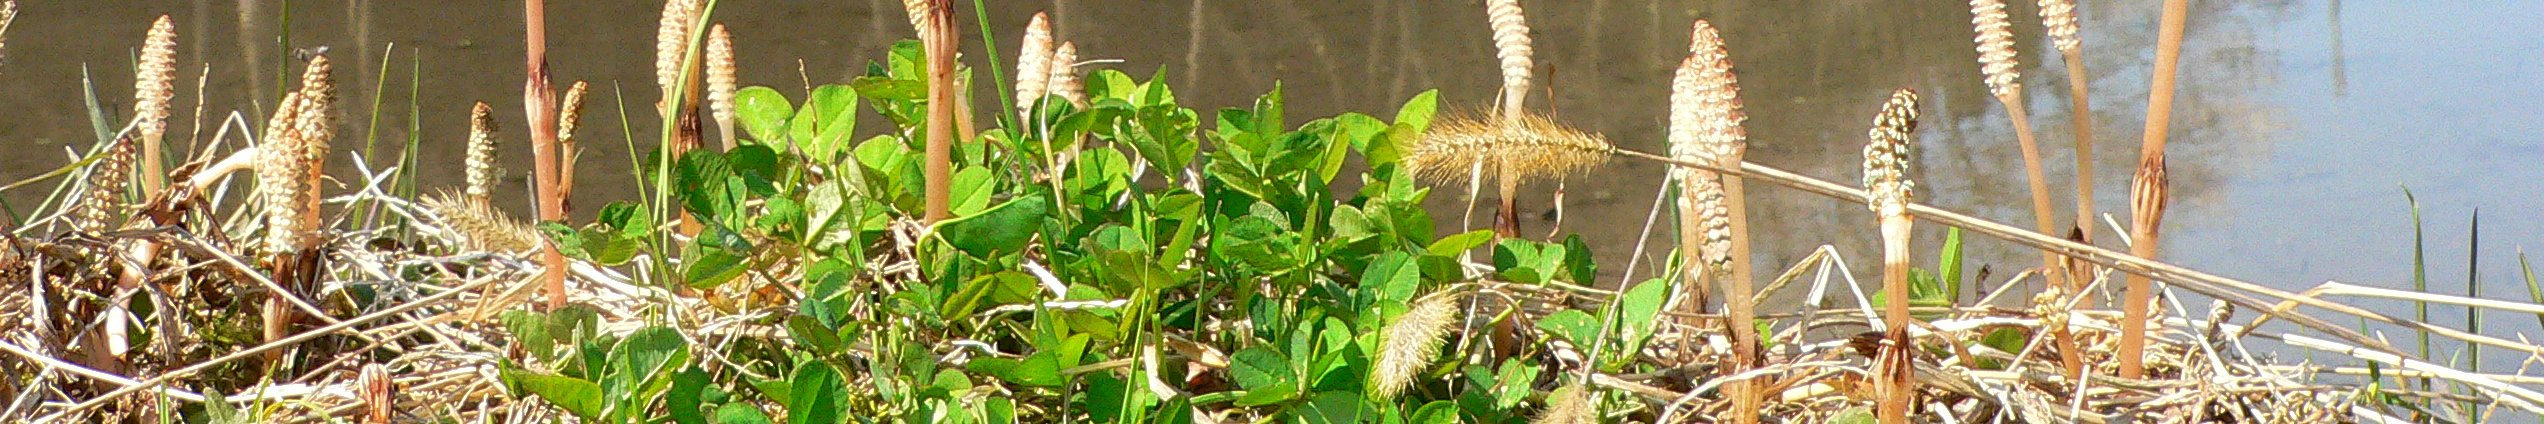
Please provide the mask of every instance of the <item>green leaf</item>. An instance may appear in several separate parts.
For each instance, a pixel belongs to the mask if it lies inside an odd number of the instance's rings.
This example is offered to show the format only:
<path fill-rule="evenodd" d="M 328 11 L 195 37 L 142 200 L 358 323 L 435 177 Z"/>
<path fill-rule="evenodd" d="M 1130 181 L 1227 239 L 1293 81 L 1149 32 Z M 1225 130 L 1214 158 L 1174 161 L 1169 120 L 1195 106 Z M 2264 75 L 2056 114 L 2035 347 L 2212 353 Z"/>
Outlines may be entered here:
<path fill-rule="evenodd" d="M 836 331 L 822 324 L 818 318 L 807 315 L 798 314 L 788 316 L 785 326 L 793 339 L 811 349 L 811 353 L 826 355 L 837 353 L 844 344 Z"/>
<path fill-rule="evenodd" d="M 1295 373 L 1289 364 L 1289 360 L 1280 353 L 1267 348 L 1258 346 L 1239 351 L 1231 357 L 1230 370 L 1231 376 L 1243 387 L 1250 390 L 1276 386 L 1295 386 Z"/>
<path fill-rule="evenodd" d="M 977 166 L 969 166 L 963 168 L 952 176 L 949 202 L 952 215 L 965 216 L 976 214 L 988 206 L 990 200 L 997 187 L 988 168 Z"/>
<path fill-rule="evenodd" d="M 753 139 L 766 143 L 774 143 L 783 141 L 786 134 L 782 132 L 795 108 L 787 98 L 776 90 L 763 86 L 753 86 L 744 88 L 735 93 L 734 104 L 736 114 L 735 118 Z"/>
<path fill-rule="evenodd" d="M 644 394 L 653 392 L 668 382 L 665 378 L 673 370 L 685 366 L 689 356 L 689 350 L 686 340 L 675 330 L 667 327 L 649 326 L 631 333 L 614 347 L 610 355 L 616 372 L 623 377 L 619 380 L 633 385 L 618 389 L 630 394 Z"/>
<path fill-rule="evenodd" d="M 1369 405 L 1361 394 L 1347 391 L 1329 391 L 1318 394 L 1300 413 L 1307 423 L 1320 424 L 1356 424 L 1375 420 L 1378 414 L 1375 408 Z"/>
<path fill-rule="evenodd" d="M 1830 417 L 1829 424 L 1876 424 L 1877 418 L 1873 412 L 1867 408 L 1858 406 L 1842 410 Z"/>
<path fill-rule="evenodd" d="M 1619 299 L 1621 306 L 1617 309 L 1620 316 L 1616 321 L 1622 324 L 1621 340 L 1625 342 L 1626 349 L 1618 349 L 1619 358 L 1631 358 L 1640 350 L 1644 341 L 1652 334 L 1652 330 L 1658 321 L 1659 314 L 1669 295 L 1668 285 L 1661 279 L 1652 279 L 1628 289 Z"/>
<path fill-rule="evenodd" d="M 603 391 L 598 384 L 582 379 L 507 368 L 499 374 L 509 388 L 516 392 L 526 392 L 539 397 L 587 421 L 599 419 L 605 407 Z"/>
<path fill-rule="evenodd" d="M 978 358 L 965 365 L 966 369 L 973 372 L 991 376 L 1007 382 L 1028 386 L 1045 387 L 1057 387 L 1067 382 L 1059 372 L 1062 368 L 1058 350 L 1042 350 L 1021 360 L 1002 358 Z"/>
<path fill-rule="evenodd" d="M 733 280 L 741 275 L 749 268 L 746 256 L 725 249 L 715 248 L 702 248 L 683 263 L 683 278 L 689 288 L 706 289 L 717 287 Z"/>
<path fill-rule="evenodd" d="M 1958 305 L 1963 287 L 1963 258 L 1962 229 L 1958 227 L 1951 227 L 1947 232 L 1946 237 L 1938 263 L 1939 276 L 1952 304 Z"/>
<path fill-rule="evenodd" d="M 1448 401 L 1432 401 L 1417 409 L 1411 416 L 1406 424 L 1459 424 L 1460 420 L 1455 404 Z"/>
<path fill-rule="evenodd" d="M 773 424 L 772 420 L 758 408 L 746 403 L 736 402 L 728 403 L 717 409 L 711 421 L 716 424 Z"/>
<path fill-rule="evenodd" d="M 672 386 L 663 403 L 674 422 L 680 424 L 708 424 L 707 417 L 701 408 L 705 406 L 704 395 L 710 383 L 705 372 L 695 367 L 690 367 L 672 376 Z"/>
<path fill-rule="evenodd" d="M 790 381 L 787 422 L 791 424 L 834 424 L 847 422 L 847 417 L 840 415 L 846 406 L 845 402 L 848 390 L 837 371 L 822 361 L 808 361 L 798 367 Z"/>
<path fill-rule="evenodd" d="M 1407 101 L 1399 110 L 1392 120 L 1398 125 L 1407 125 L 1417 133 L 1426 130 L 1436 113 L 1437 107 L 1438 89 L 1423 91 Z"/>
<path fill-rule="evenodd" d="M 865 99 L 909 101 L 925 99 L 927 87 L 924 81 L 867 76 L 855 78 L 849 83 L 854 93 Z"/>
<path fill-rule="evenodd" d="M 809 157 L 823 163 L 828 163 L 850 148 L 849 139 L 854 133 L 859 95 L 848 85 L 829 84 L 815 88 L 805 106 L 796 112 L 789 129 L 798 147 Z"/>
<path fill-rule="evenodd" d="M 1494 235 L 1491 230 L 1479 230 L 1441 238 L 1427 246 L 1426 251 L 1431 255 L 1449 257 L 1454 257 L 1464 252 L 1490 243 Z"/>
<path fill-rule="evenodd" d="M 1274 385 L 1245 391 L 1244 395 L 1234 401 L 1235 406 L 1248 407 L 1276 404 L 1286 402 L 1298 397 L 1300 389 L 1297 385 Z"/>
<path fill-rule="evenodd" d="M 1599 321 L 1584 311 L 1568 309 L 1557 312 L 1539 320 L 1536 327 L 1572 342 L 1578 346 L 1592 346 L 1599 332 Z"/>
<path fill-rule="evenodd" d="M 1360 283 L 1364 289 L 1376 295 L 1372 300 L 1381 303 L 1404 304 L 1412 301 L 1422 281 L 1420 270 L 1410 255 L 1400 252 L 1387 252 L 1371 263 L 1361 278 Z"/>
<path fill-rule="evenodd" d="M 974 257 L 984 258 L 995 257 L 1000 254 L 1020 252 L 1032 238 L 1048 214 L 1048 200 L 1039 193 L 1013 199 L 975 215 L 946 220 L 939 224 L 939 233 L 952 246 Z"/>

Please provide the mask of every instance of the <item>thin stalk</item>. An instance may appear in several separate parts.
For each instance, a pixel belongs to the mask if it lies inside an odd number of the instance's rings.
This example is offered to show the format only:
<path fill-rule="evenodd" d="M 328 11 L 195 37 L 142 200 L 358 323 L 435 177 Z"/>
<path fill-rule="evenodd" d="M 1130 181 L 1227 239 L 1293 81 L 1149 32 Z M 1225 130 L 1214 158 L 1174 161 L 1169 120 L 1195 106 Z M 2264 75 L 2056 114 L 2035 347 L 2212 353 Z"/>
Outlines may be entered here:
<path fill-rule="evenodd" d="M 2075 225 L 2080 231 L 2083 243 L 2093 243 L 2096 202 L 2094 198 L 2093 121 L 2089 91 L 2089 74 L 2080 50 L 2068 50 L 2063 52 L 2068 75 L 2071 101 L 2071 118 L 2075 135 L 2076 191 L 2077 208 Z M 2080 266 L 2080 272 L 2073 277 L 2089 282 L 2094 273 L 2090 266 Z M 2083 304 L 2090 304 L 2090 294 L 2080 293 L 2084 300 Z"/>
<path fill-rule="evenodd" d="M 2428 293 L 2425 252 L 2424 230 L 2420 207 L 2413 193 L 2407 187 L 2404 191 L 2410 210 L 2410 215 L 2413 227 L 2412 262 L 2412 277 L 2414 292 Z M 2425 332 L 2417 334 L 2418 354 L 2425 358 L 2429 357 L 2431 350 L 2430 335 Z M 2416 321 L 2428 322 L 2427 302 L 2414 302 Z"/>
<path fill-rule="evenodd" d="M 931 226 L 950 217 L 951 165 L 956 105 L 955 60 L 959 39 L 953 35 L 950 0 L 930 0 L 925 4 L 930 10 L 925 14 L 927 27 L 919 31 L 924 43 L 928 62 L 928 114 L 926 119 L 925 174 L 925 223 Z"/>
<path fill-rule="evenodd" d="M 563 201 L 558 184 L 560 180 L 555 122 L 555 100 L 547 66 L 544 0 L 525 0 L 526 76 L 523 97 L 532 137 L 538 215 L 542 221 L 564 221 Z M 542 280 L 545 287 L 547 310 L 562 308 L 568 299 L 564 282 L 566 263 L 564 256 L 553 243 L 542 243 L 541 258 L 543 265 Z"/>
<path fill-rule="evenodd" d="M 2164 150 L 2172 107 L 2182 40 L 2188 9 L 2188 0 L 2166 0 L 2162 15 L 2157 53 L 2138 174 L 2133 183 L 2134 192 L 2131 255 L 2142 258 L 2156 258 L 2159 244 L 2158 231 L 2167 194 Z M 2118 349 L 2120 378 L 2139 379 L 2144 375 L 2143 356 L 2151 281 L 2143 276 L 2128 277 L 2123 306 L 2122 334 Z"/>
<path fill-rule="evenodd" d="M 2477 299 L 2482 297 L 2481 293 L 2479 261 L 2480 255 L 2479 211 L 2477 207 L 2473 213 L 2470 224 L 2468 239 L 2469 245 L 2467 259 L 2468 263 L 2466 287 L 2467 297 Z M 2466 333 L 2480 334 L 2481 315 L 2479 309 L 2467 305 L 2466 310 Z M 2479 373 L 2481 356 L 2479 344 L 2467 344 L 2467 371 Z"/>
<path fill-rule="evenodd" d="M 1908 325 L 1911 318 L 1906 294 L 1910 291 L 1908 282 L 1909 264 L 1909 236 L 1914 222 L 1904 214 L 1885 214 L 1880 221 L 1884 250 L 1883 288 L 1889 295 L 1884 306 L 1885 338 L 1891 343 L 1883 351 L 1879 369 L 1880 379 L 1877 385 L 1881 387 L 1877 415 L 1886 424 L 1907 424 L 1914 387 L 1912 367 L 1907 357 L 1913 348 L 1908 333 Z"/>
<path fill-rule="evenodd" d="M 2034 214 L 2035 230 L 2043 234 L 2061 234 L 2066 232 L 2057 230 L 2053 203 L 2050 196 L 2044 168 L 2024 104 L 2021 99 L 2021 88 L 2012 88 L 2009 95 L 1997 98 L 2007 110 L 2014 127 L 2023 159 Z M 2043 274 L 2051 284 L 2060 286 L 2072 292 L 2080 290 L 2081 284 L 2071 284 L 2064 268 L 2058 267 L 2058 255 L 2053 252 L 2041 252 Z"/>

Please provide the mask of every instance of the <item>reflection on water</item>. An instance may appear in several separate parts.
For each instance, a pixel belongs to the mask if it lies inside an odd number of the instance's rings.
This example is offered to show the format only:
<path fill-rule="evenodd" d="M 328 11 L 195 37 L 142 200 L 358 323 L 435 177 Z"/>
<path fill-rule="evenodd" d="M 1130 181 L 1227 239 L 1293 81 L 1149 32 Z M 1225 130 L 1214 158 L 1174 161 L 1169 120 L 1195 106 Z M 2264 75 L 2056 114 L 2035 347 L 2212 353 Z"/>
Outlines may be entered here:
<path fill-rule="evenodd" d="M 2520 212 L 2544 209 L 2538 158 L 2539 45 L 2534 37 L 2464 30 L 2544 22 L 2539 6 L 2372 5 L 2344 32 L 2339 1 L 2194 2 L 2172 133 L 2173 219 L 2168 219 L 2166 257 L 2221 273 L 2296 289 L 2331 277 L 2372 283 L 2402 281 L 2408 225 L 2395 185 L 2412 185 L 2433 213 L 2432 234 L 2463 234 L 2451 221 L 2473 205 Z M 1712 18 L 1729 42 L 1750 114 L 1751 159 L 1836 181 L 1854 181 L 1863 133 L 1884 92 L 1914 86 L 1930 98 L 1919 163 L 1925 200 L 2005 222 L 2029 222 L 2018 152 L 1999 105 L 1982 93 L 1965 3 L 1946 0 L 1745 2 L 1587 0 L 1534 10 L 1542 84 L 1531 105 L 1639 150 L 1660 151 L 1668 70 L 1684 52 L 1689 21 Z M 64 151 L 94 142 L 79 92 L 84 65 L 110 110 L 126 99 L 133 46 L 154 14 L 178 13 L 188 77 L 209 65 L 204 138 L 233 110 L 255 123 L 293 49 L 326 46 L 343 60 L 349 137 L 375 136 L 386 146 L 419 138 L 425 165 L 457 163 L 468 103 L 518 104 L 521 48 L 518 9 L 404 1 L 293 2 L 288 18 L 277 1 L 33 2 L 11 34 L 0 90 L 14 111 L 0 116 L 0 139 L 16 153 L 0 160 L 0 180 L 16 181 L 67 163 Z M 1439 88 L 1450 107 L 1474 110 L 1492 98 L 1497 82 L 1481 8 L 1469 2 L 1402 0 L 1319 2 L 1066 0 L 992 3 L 989 20 L 1011 58 L 1015 32 L 1035 10 L 1048 9 L 1059 36 L 1137 76 L 1164 68 L 1188 104 L 1200 107 L 1240 106 L 1280 81 L 1297 116 L 1388 110 L 1424 89 Z M 743 81 L 794 92 L 802 85 L 843 81 L 909 31 L 895 0 L 730 2 L 719 13 L 739 40 Z M 2138 146 L 2157 12 L 2157 0 L 2084 1 L 2085 42 L 2093 83 L 2101 210 L 2125 216 L 2125 183 Z M 596 81 L 593 140 L 621 139 L 614 105 L 637 105 L 625 128 L 652 135 L 649 47 L 655 22 L 651 8 L 620 1 L 552 3 L 552 66 L 560 79 Z M 1760 266 L 1777 270 L 1818 245 L 1833 245 L 1860 269 L 1872 264 L 1872 217 L 1862 207 L 1784 190 L 1753 189 Z M 1591 239 L 1610 279 L 1618 278 L 1664 174 L 1658 165 L 1622 161 L 1569 182 L 1564 230 Z M 2054 187 L 2069 187 L 2072 156 L 2063 64 L 2046 48 L 2030 2 L 2011 2 L 2030 104 Z M 590 205 L 630 196 L 627 145 L 590 142 L 576 203 Z M 2012 246 L 1973 239 L 1974 263 L 1996 265 L 1999 280 L 2029 261 Z M 2493 222 L 2490 244 L 2538 243 L 2538 220 L 2513 216 Z M 1462 194 L 1443 189 L 1431 204 L 1445 231 L 1456 230 Z M 2515 292 L 2508 260 L 2494 260 L 2492 293 Z M 23 189 L 5 196 L 22 210 L 43 196 Z M 427 187 L 454 186 L 457 173 L 426 173 Z M 1925 225 L 1920 249 L 1937 246 L 1941 229 Z M 500 120 L 520 122 L 519 107 L 497 107 Z M 182 108 L 171 134 L 193 132 Z M 988 52 L 974 42 L 965 49 L 976 66 Z M 1537 194 L 1521 201 L 1542 209 L 1550 196 Z M 195 103 L 195 90 L 184 88 L 176 104 Z M 513 168 L 526 170 L 527 155 L 509 155 Z"/>

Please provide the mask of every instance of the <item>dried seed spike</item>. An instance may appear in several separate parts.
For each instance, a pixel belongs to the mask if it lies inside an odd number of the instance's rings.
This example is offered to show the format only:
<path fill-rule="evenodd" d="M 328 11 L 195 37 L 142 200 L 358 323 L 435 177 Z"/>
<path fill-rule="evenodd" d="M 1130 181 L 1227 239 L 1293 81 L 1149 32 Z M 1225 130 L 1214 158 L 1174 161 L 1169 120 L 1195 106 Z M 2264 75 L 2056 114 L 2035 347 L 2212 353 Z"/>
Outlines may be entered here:
<path fill-rule="evenodd" d="M 297 153 L 301 150 L 294 130 L 303 94 L 299 91 L 292 91 L 279 103 L 274 116 L 270 119 L 259 147 L 262 159 L 257 162 L 257 196 L 267 230 L 261 246 L 271 255 L 292 251 L 296 245 L 292 229 L 298 228 L 297 201 L 309 188 L 304 186 L 301 176 L 307 174 L 305 163 L 297 159 Z"/>
<path fill-rule="evenodd" d="M 585 81 L 577 80 L 566 93 L 561 104 L 557 125 L 557 138 L 561 155 L 556 196 L 571 199 L 571 192 L 574 186 L 575 166 L 581 152 L 576 134 L 588 85 Z"/>
<path fill-rule="evenodd" d="M 1076 68 L 1079 57 L 1077 46 L 1072 42 L 1064 42 L 1053 53 L 1050 62 L 1047 88 L 1051 94 L 1061 96 L 1075 106 L 1084 107 L 1086 100 L 1083 81 Z"/>
<path fill-rule="evenodd" d="M 658 85 L 664 94 L 665 103 L 669 104 L 669 99 L 677 95 L 673 90 L 680 84 L 690 34 L 695 28 L 697 15 L 702 7 L 700 0 L 666 0 L 658 25 L 656 51 L 656 74 Z"/>
<path fill-rule="evenodd" d="M 575 144 L 575 134 L 578 127 L 584 97 L 588 89 L 588 84 L 584 81 L 576 81 L 565 94 L 559 106 L 560 110 L 557 129 L 557 136 L 561 144 L 570 152 Z"/>
<path fill-rule="evenodd" d="M 932 0 L 903 0 L 903 5 L 908 19 L 914 28 L 914 32 L 921 39 L 926 39 L 929 25 L 925 24 L 930 20 L 930 14 L 933 9 Z"/>
<path fill-rule="evenodd" d="M 1975 32 L 1976 48 L 1990 93 L 2000 98 L 2009 98 L 2019 90 L 2019 72 L 2008 17 L 2003 0 L 1971 0 L 1972 20 Z"/>
<path fill-rule="evenodd" d="M 2039 13 L 2047 33 L 2055 47 L 2062 52 L 2071 53 L 2080 51 L 2081 45 L 2076 7 L 2073 0 L 2038 0 Z"/>
<path fill-rule="evenodd" d="M 492 108 L 486 102 L 477 102 L 472 109 L 465 167 L 466 183 L 464 191 L 469 198 L 479 201 L 489 201 L 502 172 L 497 163 L 499 151 L 496 133 L 499 129 L 492 115 Z"/>
<path fill-rule="evenodd" d="M 730 127 L 734 119 L 734 102 L 735 94 L 738 90 L 738 78 L 736 74 L 734 46 L 724 24 L 718 23 L 713 26 L 710 32 L 705 54 L 707 93 L 712 115 L 722 126 Z M 728 145 L 733 141 L 728 138 Z M 728 150 L 733 146 L 727 145 Z"/>
<path fill-rule="evenodd" d="M 1686 258 L 1704 266 L 1690 267 L 1689 281 L 1726 271 L 1729 263 L 1730 230 L 1725 195 L 1718 173 L 1683 167 L 1673 167 L 1670 172 L 1680 183 L 1678 202 L 1682 243 L 1696 243 L 1682 248 L 1684 254 L 1697 256 Z M 1668 135 L 1671 155 L 1678 160 L 1701 163 L 1718 163 L 1730 152 L 1720 149 L 1721 145 L 1707 142 L 1709 138 L 1720 139 L 1722 129 L 1728 128 L 1736 138 L 1738 130 L 1736 98 L 1732 105 L 1731 126 L 1720 126 L 1723 116 L 1719 110 L 1709 110 L 1707 81 L 1698 56 L 1684 60 L 1673 78 Z M 1699 45 L 1702 50 L 1702 30 L 1711 29 L 1699 21 Z"/>
<path fill-rule="evenodd" d="M 1533 43 L 1523 10 L 1516 0 L 1487 0 L 1487 9 L 1503 80 L 1501 107 L 1505 116 L 1515 118 L 1519 116 L 1531 82 L 1533 67 Z"/>
<path fill-rule="evenodd" d="M 1052 77 L 1054 48 L 1047 13 L 1038 12 L 1032 18 L 1024 33 L 1022 47 L 1017 59 L 1016 94 L 1016 108 L 1027 116 L 1033 116 L 1033 106 L 1047 95 Z"/>
<path fill-rule="evenodd" d="M 1406 169 L 1420 179 L 1437 184 L 1465 184 L 1479 163 L 1487 177 L 1506 176 L 1517 182 L 1557 177 L 1588 169 L 1604 162 L 1615 149 L 1603 136 L 1574 129 L 1537 115 L 1523 114 L 1515 119 L 1483 118 L 1464 116 L 1448 116 L 1440 119 L 1408 148 L 1403 162 Z"/>
<path fill-rule="evenodd" d="M 174 93 L 176 32 L 169 16 L 164 14 L 155 21 L 146 38 L 136 71 L 134 113 L 141 134 L 143 170 L 149 174 L 143 179 L 153 191 L 162 185 L 164 166 L 161 162 L 161 150 Z"/>
<path fill-rule="evenodd" d="M 1392 398 L 1408 386 L 1438 355 L 1439 349 L 1459 315 L 1459 305 L 1465 297 L 1463 292 L 1451 291 L 1426 297 L 1416 302 L 1401 316 L 1385 327 L 1379 356 L 1372 375 L 1372 394 L 1382 399 Z"/>
<path fill-rule="evenodd" d="M 129 188 L 137 141 L 130 132 L 126 132 L 111 140 L 104 148 L 104 156 L 90 166 L 86 189 L 71 217 L 70 223 L 75 232 L 94 234 L 113 229 L 125 206 L 121 197 Z"/>
<path fill-rule="evenodd" d="M 445 226 L 461 236 L 465 248 L 472 250 L 524 253 L 533 251 L 539 247 L 539 236 L 533 227 L 493 208 L 489 202 L 471 197 L 446 193 L 425 197 L 421 204 L 441 217 Z"/>
<path fill-rule="evenodd" d="M 1595 400 L 1590 397 L 1589 389 L 1579 384 L 1571 384 L 1558 389 L 1549 395 L 1545 409 L 1541 410 L 1537 418 L 1531 421 L 1532 424 L 1598 424 L 1598 413 Z"/>
<path fill-rule="evenodd" d="M 1746 146 L 1745 132 L 1742 125 L 1746 118 L 1738 93 L 1739 89 L 1736 76 L 1731 72 L 1731 64 L 1726 46 L 1715 28 L 1704 20 L 1695 21 L 1691 56 L 1685 67 L 1693 71 L 1694 128 L 1697 143 L 1712 154 L 1716 160 L 1740 157 Z M 1674 94 L 1673 103 L 1675 109 L 1678 100 Z"/>
<path fill-rule="evenodd" d="M 1871 209 L 1882 215 L 1904 214 L 1907 205 L 1913 197 L 1914 182 L 1904 174 L 1912 160 L 1911 138 L 1916 130 L 1918 115 L 1918 95 L 1912 90 L 1903 88 L 1896 90 L 1877 116 L 1869 133 L 1870 140 L 1864 150 L 1864 170 L 1863 183 L 1871 198 L 1869 202 Z"/>
<path fill-rule="evenodd" d="M 269 253 L 293 252 L 309 248 L 321 240 L 319 232 L 319 183 L 333 130 L 333 90 L 330 61 L 324 56 L 314 56 L 304 72 L 301 87 L 286 98 L 283 108 L 269 124 L 264 161 L 259 163 L 260 197 L 264 203 L 267 228 L 265 243 Z"/>

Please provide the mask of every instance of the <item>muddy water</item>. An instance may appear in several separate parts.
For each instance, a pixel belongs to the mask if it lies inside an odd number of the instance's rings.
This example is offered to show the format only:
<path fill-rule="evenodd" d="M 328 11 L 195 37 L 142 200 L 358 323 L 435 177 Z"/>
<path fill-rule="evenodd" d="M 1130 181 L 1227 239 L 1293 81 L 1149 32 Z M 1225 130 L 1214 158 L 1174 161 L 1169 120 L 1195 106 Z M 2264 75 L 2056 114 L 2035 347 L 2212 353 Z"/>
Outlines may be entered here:
<path fill-rule="evenodd" d="M 2409 288 L 2412 233 L 2406 186 L 2423 202 L 2433 292 L 2462 292 L 2469 260 L 2478 258 L 2485 293 L 2521 299 L 2514 250 L 2544 240 L 2544 120 L 2544 37 L 2506 30 L 2544 21 L 2544 3 L 2342 5 L 2337 1 L 2194 2 L 2172 133 L 2174 201 L 2166 222 L 2165 259 L 2293 290 L 2329 280 Z M 2018 151 L 2005 114 L 1979 83 L 1964 3 L 1949 1 L 1718 2 L 1569 0 L 1533 2 L 1541 83 L 1531 106 L 1641 150 L 1660 151 L 1666 83 L 1695 17 L 1713 19 L 1731 45 L 1750 115 L 1751 159 L 1839 182 L 1856 179 L 1860 144 L 1876 104 L 1892 87 L 1916 87 L 1929 99 L 1918 157 L 1922 199 L 2028 228 L 2030 214 Z M 201 139 L 211 140 L 226 116 L 256 123 L 274 96 L 277 71 L 301 51 L 321 49 L 338 60 L 348 111 L 347 133 L 338 151 L 390 153 L 417 139 L 430 187 L 455 186 L 469 102 L 491 101 L 519 141 L 520 11 L 506 3 L 359 1 L 31 1 L 9 34 L 0 95 L 12 108 L 0 117 L 0 180 L 16 181 L 60 166 L 96 139 L 80 95 L 84 69 L 108 110 L 128 104 L 132 49 L 153 16 L 172 12 L 183 36 L 180 105 L 205 105 Z M 1035 10 L 1050 10 L 1060 34 L 1109 66 L 1145 76 L 1163 67 L 1189 106 L 1239 107 L 1280 81 L 1296 117 L 1387 110 L 1424 89 L 1439 88 L 1449 107 L 1480 109 L 1498 84 L 1480 6 L 1470 1 L 1381 0 L 1344 2 L 1156 1 L 992 1 L 988 20 L 1005 40 L 1001 56 L 1013 57 L 1013 34 Z M 590 206 L 633 196 L 621 127 L 653 135 L 650 51 L 655 7 L 632 1 L 552 3 L 552 66 L 560 81 L 591 80 L 598 84 L 577 203 Z M 738 37 L 744 82 L 785 88 L 844 81 L 910 31 L 896 1 L 734 1 L 717 12 Z M 2093 97 L 2100 210 L 2125 217 L 2126 183 L 2141 133 L 2156 17 L 2154 0 L 2084 1 L 2085 36 Z M 1579 233 L 1596 244 L 1605 279 L 1621 281 L 1662 178 L 1662 167 L 1625 161 L 1573 179 L 1565 188 L 1564 221 L 1531 220 L 1529 231 Z M 1875 261 L 1872 216 L 1860 206 L 1763 186 L 1752 190 L 1759 267 L 1779 270 L 1819 246 L 1831 246 L 1861 272 Z M 2029 102 L 2058 204 L 2069 205 L 2073 150 L 2064 66 L 2042 40 L 2029 1 L 2013 5 Z M 1995 272 L 1971 290 L 1993 286 L 2034 260 L 2008 244 L 1972 239 L 1973 261 Z M 1461 194 L 1443 189 L 1431 204 L 1444 232 L 1460 230 Z M 2487 333 L 2536 332 L 2532 322 L 2498 313 L 2484 320 Z M 1551 207 L 1550 185 L 1525 190 L 1530 217 Z M 2493 211 L 2478 244 L 2467 242 L 2469 215 L 2477 208 Z M 23 212 L 44 195 L 23 189 L 0 195 Z M 510 184 L 526 188 L 526 154 L 513 154 Z M 1940 231 L 1930 224 L 1919 231 L 1921 252 L 1938 247 Z M 173 139 L 198 131 L 181 108 Z M 2437 307 L 2435 320 L 2458 323 L 2462 311 Z M 2403 303 L 2359 301 L 2407 316 Z M 1652 276 L 1656 260 L 1642 260 L 1633 278 Z M 975 43 L 964 47 L 974 65 L 988 53 Z M 198 100 L 194 80 L 207 66 L 211 72 Z M 614 104 L 628 105 L 632 122 L 619 122 Z M 349 160 L 339 158 L 337 175 L 350 178 Z"/>

